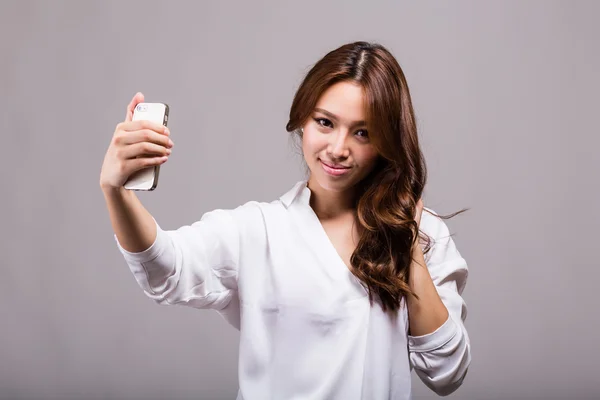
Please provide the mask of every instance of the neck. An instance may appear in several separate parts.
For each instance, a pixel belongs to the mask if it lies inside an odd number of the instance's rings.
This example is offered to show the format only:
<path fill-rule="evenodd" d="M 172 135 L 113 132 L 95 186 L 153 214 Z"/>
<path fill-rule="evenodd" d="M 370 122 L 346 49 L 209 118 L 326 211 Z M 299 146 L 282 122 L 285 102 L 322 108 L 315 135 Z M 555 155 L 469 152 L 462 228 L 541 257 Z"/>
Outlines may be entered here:
<path fill-rule="evenodd" d="M 307 185 L 311 192 L 310 205 L 319 219 L 330 219 L 345 216 L 349 214 L 353 214 L 355 210 L 354 203 L 354 190 L 352 189 L 338 192 L 325 189 L 319 185 L 315 179 L 309 178 Z"/>

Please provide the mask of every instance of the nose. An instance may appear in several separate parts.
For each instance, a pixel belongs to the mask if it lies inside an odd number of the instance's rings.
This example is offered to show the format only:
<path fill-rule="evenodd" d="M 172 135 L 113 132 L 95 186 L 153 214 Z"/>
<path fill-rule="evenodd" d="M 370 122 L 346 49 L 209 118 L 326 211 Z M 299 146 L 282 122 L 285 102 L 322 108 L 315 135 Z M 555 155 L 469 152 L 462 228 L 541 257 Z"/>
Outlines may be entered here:
<path fill-rule="evenodd" d="M 337 159 L 346 159 L 349 155 L 349 150 L 346 141 L 349 132 L 343 132 L 338 130 L 330 135 L 330 140 L 327 151 L 330 157 Z"/>

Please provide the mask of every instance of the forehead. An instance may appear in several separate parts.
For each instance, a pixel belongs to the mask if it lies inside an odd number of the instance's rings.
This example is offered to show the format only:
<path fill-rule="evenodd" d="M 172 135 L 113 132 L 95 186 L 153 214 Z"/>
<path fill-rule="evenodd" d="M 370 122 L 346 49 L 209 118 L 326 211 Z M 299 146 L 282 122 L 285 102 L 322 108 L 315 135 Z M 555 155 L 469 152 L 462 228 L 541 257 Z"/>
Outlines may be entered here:
<path fill-rule="evenodd" d="M 338 82 L 327 89 L 318 100 L 316 107 L 330 112 L 350 124 L 356 121 L 364 120 L 365 114 L 365 102 L 363 88 L 358 84 L 350 82 Z"/>

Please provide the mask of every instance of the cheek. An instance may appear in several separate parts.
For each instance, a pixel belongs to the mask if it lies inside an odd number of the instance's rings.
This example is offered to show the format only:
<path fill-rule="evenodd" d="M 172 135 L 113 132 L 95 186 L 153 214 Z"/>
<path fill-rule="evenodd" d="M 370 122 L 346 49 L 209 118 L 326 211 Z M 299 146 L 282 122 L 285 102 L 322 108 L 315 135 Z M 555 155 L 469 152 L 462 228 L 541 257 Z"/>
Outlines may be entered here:
<path fill-rule="evenodd" d="M 312 132 L 311 133 L 309 129 L 305 129 L 302 140 L 302 148 L 305 155 L 311 156 L 321 151 L 323 147 L 322 139 L 319 138 L 319 135 Z"/>
<path fill-rule="evenodd" d="M 356 153 L 357 157 L 357 161 L 358 161 L 360 165 L 365 167 L 372 166 L 376 162 L 378 155 L 376 151 L 372 148 L 364 148 L 360 151 Z"/>

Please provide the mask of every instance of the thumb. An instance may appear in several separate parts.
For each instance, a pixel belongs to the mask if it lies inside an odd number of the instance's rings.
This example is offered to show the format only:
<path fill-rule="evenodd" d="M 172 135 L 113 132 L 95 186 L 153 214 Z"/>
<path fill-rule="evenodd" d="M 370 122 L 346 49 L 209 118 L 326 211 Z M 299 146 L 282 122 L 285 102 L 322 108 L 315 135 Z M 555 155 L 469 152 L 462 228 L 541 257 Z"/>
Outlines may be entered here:
<path fill-rule="evenodd" d="M 128 103 L 126 115 L 125 122 L 129 122 L 131 121 L 133 116 L 133 112 L 138 103 L 144 102 L 144 96 L 141 92 L 137 92 L 134 96 L 129 104 Z"/>

